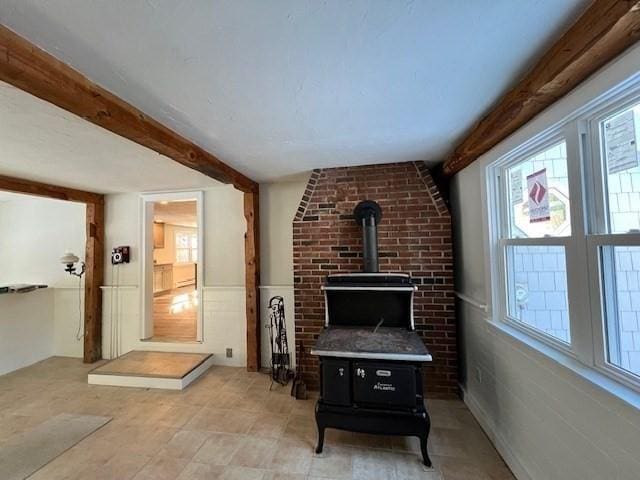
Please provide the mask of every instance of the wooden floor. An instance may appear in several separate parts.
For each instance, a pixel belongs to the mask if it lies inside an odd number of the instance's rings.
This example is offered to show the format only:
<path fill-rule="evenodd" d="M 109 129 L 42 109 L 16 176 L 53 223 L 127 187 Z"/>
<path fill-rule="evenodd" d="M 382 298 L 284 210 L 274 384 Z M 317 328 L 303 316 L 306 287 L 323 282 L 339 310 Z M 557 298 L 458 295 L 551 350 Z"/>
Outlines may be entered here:
<path fill-rule="evenodd" d="M 197 293 L 194 286 L 189 286 L 175 289 L 168 293 L 154 296 L 153 301 L 153 310 L 154 334 L 151 340 L 160 341 L 194 342 L 197 338 L 197 308 L 198 302 Z"/>
<path fill-rule="evenodd" d="M 270 392 L 268 376 L 238 368 L 214 366 L 184 391 L 169 391 L 87 385 L 87 373 L 96 365 L 84 365 L 80 359 L 54 357 L 19 371 L 0 377 L 0 447 L 14 435 L 31 430 L 59 413 L 110 416 L 113 420 L 35 473 L 29 480 L 200 480 L 284 480 L 510 480 L 514 478 L 465 405 L 459 400 L 426 400 L 432 421 L 429 449 L 435 468 L 426 471 L 420 464 L 419 443 L 412 438 L 376 436 L 328 430 L 323 454 L 315 455 L 316 430 L 314 416 L 315 399 L 297 401 L 290 396 L 288 388 L 276 387 Z"/>
<path fill-rule="evenodd" d="M 177 379 L 182 378 L 196 368 L 211 356 L 210 354 L 167 352 L 137 351 L 132 351 L 91 371 L 92 374 L 111 375 L 122 375 L 152 377 L 170 378 Z"/>

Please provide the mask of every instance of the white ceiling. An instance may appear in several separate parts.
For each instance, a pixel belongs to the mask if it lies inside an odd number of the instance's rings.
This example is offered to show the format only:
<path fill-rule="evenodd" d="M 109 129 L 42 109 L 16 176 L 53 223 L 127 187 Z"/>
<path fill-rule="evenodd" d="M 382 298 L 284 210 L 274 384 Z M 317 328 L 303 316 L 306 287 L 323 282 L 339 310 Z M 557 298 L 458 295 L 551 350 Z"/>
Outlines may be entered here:
<path fill-rule="evenodd" d="M 483 113 L 576 17 L 590 2 L 586 0 L 438 0 L 411 1 L 357 0 L 226 0 L 116 0 L 97 2 L 82 0 L 3 0 L 0 4 L 0 22 L 71 65 L 101 85 L 192 140 L 252 178 L 264 181 L 319 167 L 415 160 L 439 161 Z"/>
<path fill-rule="evenodd" d="M 100 193 L 133 192 L 212 187 L 220 183 L 200 173 L 182 166 L 167 158 L 94 125 L 80 118 L 4 83 L 0 81 L 0 174 L 23 178 Z"/>

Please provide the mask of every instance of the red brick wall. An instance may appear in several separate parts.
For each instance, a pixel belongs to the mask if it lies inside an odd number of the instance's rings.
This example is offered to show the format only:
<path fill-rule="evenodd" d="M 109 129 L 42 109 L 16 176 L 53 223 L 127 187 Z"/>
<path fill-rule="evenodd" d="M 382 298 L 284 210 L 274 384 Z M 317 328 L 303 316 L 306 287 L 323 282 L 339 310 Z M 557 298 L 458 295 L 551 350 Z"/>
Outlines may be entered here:
<path fill-rule="evenodd" d="M 320 288 L 327 274 L 362 271 L 362 234 L 352 215 L 354 207 L 359 201 L 367 199 L 378 201 L 383 211 L 382 221 L 378 227 L 380 270 L 410 273 L 419 287 L 414 302 L 416 328 L 435 359 L 425 370 L 425 385 L 429 396 L 448 396 L 457 393 L 457 363 L 454 300 L 451 222 L 448 210 L 423 162 L 403 163 L 315 170 L 312 174 L 293 223 L 293 237 L 296 352 L 300 347 L 299 342 L 303 342 L 305 353 L 301 366 L 305 380 L 311 389 L 319 388 L 318 359 L 308 354 L 324 324 L 324 298 Z"/>

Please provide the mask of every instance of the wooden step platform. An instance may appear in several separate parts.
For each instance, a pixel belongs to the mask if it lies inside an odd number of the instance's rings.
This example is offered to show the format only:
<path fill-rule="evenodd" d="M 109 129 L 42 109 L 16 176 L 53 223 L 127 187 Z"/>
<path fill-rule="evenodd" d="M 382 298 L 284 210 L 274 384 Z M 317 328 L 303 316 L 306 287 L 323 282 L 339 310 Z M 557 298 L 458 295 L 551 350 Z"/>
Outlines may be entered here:
<path fill-rule="evenodd" d="M 89 372 L 88 379 L 88 384 L 115 386 L 182 390 L 206 371 L 213 363 L 213 354 L 146 351 L 132 351 Z"/>

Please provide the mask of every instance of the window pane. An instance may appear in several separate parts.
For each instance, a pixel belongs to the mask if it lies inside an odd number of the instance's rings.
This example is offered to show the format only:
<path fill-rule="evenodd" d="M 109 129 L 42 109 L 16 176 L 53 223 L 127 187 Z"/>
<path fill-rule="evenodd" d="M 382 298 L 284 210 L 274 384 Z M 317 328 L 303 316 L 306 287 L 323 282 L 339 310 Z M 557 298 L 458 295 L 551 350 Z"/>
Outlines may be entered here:
<path fill-rule="evenodd" d="M 189 249 L 176 249 L 176 262 L 179 263 L 189 263 L 190 259 L 189 258 Z"/>
<path fill-rule="evenodd" d="M 507 196 L 509 204 L 509 238 L 529 238 L 551 236 L 571 236 L 571 229 L 566 149 L 566 143 L 563 141 L 507 169 Z"/>
<path fill-rule="evenodd" d="M 570 343 L 570 332 L 567 293 L 566 261 L 564 247 L 560 246 L 507 246 L 507 273 L 508 313 L 511 318 L 564 342 Z"/>
<path fill-rule="evenodd" d="M 198 252 L 197 254 L 197 249 L 192 249 L 191 252 L 191 259 L 192 263 L 196 263 L 197 262 Z"/>
<path fill-rule="evenodd" d="M 606 186 L 608 205 L 607 212 L 609 232 L 614 233 L 623 233 L 640 230 L 640 170 L 638 146 L 638 139 L 640 135 L 640 103 L 617 114 L 602 122 L 601 129 L 604 148 Z"/>
<path fill-rule="evenodd" d="M 176 247 L 179 248 L 188 248 L 189 246 L 190 237 L 187 234 L 179 233 L 176 236 Z"/>
<path fill-rule="evenodd" d="M 640 246 L 626 247 L 602 247 L 601 255 L 604 272 L 606 329 L 608 349 L 608 361 L 630 372 L 640 376 Z"/>

